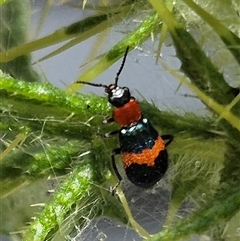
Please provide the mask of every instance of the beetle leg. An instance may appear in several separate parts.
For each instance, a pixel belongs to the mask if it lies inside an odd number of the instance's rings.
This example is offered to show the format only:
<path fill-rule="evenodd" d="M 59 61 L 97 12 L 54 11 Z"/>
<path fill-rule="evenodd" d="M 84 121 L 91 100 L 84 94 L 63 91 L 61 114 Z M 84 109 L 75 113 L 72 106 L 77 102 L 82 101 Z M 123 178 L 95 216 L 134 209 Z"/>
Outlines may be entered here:
<path fill-rule="evenodd" d="M 119 133 L 119 130 L 116 130 L 105 134 L 104 136 L 107 138 L 113 135 L 115 135 Z"/>
<path fill-rule="evenodd" d="M 168 146 L 173 140 L 174 136 L 172 135 L 163 135 L 160 137 L 164 140 L 168 140 L 165 144 L 165 146 Z"/>
<path fill-rule="evenodd" d="M 122 179 L 122 178 L 119 172 L 118 171 L 116 164 L 115 157 L 115 155 L 119 155 L 120 154 L 120 150 L 122 149 L 119 148 L 117 148 L 113 150 L 111 156 L 112 166 L 115 173 L 119 181 L 120 184 L 120 182 Z"/>
<path fill-rule="evenodd" d="M 104 124 L 110 123 L 115 121 L 114 120 L 113 117 L 109 117 L 102 121 L 103 125 Z"/>
<path fill-rule="evenodd" d="M 113 187 L 111 187 L 110 191 L 112 194 L 113 196 L 115 193 L 115 191 L 118 186 L 119 186 L 122 179 L 122 178 L 117 168 L 115 159 L 115 155 L 121 154 L 120 153 L 120 148 L 117 148 L 113 150 L 111 155 L 112 167 L 118 179 L 118 180 L 117 184 Z"/>

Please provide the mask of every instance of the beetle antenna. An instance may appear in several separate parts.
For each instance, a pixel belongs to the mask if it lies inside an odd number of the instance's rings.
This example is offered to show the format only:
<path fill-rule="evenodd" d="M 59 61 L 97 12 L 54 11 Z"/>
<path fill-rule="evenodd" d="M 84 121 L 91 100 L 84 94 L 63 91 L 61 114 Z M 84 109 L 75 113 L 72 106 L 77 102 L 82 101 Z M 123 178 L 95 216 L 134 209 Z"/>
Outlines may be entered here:
<path fill-rule="evenodd" d="M 126 59 L 129 49 L 129 46 L 127 46 L 126 51 L 125 51 L 123 59 L 119 70 L 116 75 L 115 82 L 115 86 L 117 86 L 118 80 L 121 73 L 123 69 Z M 107 85 L 101 84 L 92 83 L 84 81 L 77 81 L 74 83 L 79 83 L 93 86 L 98 87 L 104 87 L 102 88 L 108 89 L 109 87 Z"/>
<path fill-rule="evenodd" d="M 93 86 L 98 87 L 108 88 L 108 86 L 103 84 L 99 84 L 93 83 L 82 81 L 77 81 L 74 83 L 79 83 Z"/>
<path fill-rule="evenodd" d="M 127 46 L 123 59 L 119 70 L 116 75 L 115 81 L 115 85 L 117 86 L 118 80 L 121 73 L 123 69 L 125 63 L 129 48 L 129 46 Z"/>

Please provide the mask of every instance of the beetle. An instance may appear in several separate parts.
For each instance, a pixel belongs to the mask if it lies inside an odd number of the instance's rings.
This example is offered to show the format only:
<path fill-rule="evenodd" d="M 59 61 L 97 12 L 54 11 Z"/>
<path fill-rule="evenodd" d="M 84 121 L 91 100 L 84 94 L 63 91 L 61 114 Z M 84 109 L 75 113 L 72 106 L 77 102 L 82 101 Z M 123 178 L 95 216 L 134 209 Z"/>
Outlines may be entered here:
<path fill-rule="evenodd" d="M 145 188 L 150 188 L 160 180 L 168 169 L 168 154 L 166 148 L 173 140 L 173 135 L 159 135 L 148 119 L 144 117 L 139 104 L 133 96 L 132 97 L 128 87 L 122 87 L 118 86 L 118 80 L 124 66 L 129 48 L 127 47 L 119 70 L 116 75 L 115 82 L 109 85 L 90 83 L 82 81 L 78 81 L 76 82 L 97 87 L 103 87 L 108 96 L 108 101 L 113 107 L 113 113 L 111 117 L 102 121 L 105 123 L 117 122 L 121 127 L 121 129 L 105 134 L 105 138 L 117 134 L 118 134 L 120 147 L 113 150 L 111 154 L 112 168 L 121 183 L 122 178 L 116 166 L 115 155 L 122 155 L 123 166 L 127 176 L 130 181 L 137 186 Z"/>

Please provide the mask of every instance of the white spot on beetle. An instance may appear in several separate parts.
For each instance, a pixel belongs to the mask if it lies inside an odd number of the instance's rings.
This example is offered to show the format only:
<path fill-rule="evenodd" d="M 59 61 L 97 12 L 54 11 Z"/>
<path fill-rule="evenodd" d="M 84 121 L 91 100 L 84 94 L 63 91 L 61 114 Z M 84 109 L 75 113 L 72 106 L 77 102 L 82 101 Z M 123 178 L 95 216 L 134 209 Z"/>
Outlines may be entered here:
<path fill-rule="evenodd" d="M 117 87 L 113 89 L 112 90 L 112 99 L 117 98 L 121 98 L 123 95 L 124 94 L 124 90 L 122 89 L 123 88 Z"/>
<path fill-rule="evenodd" d="M 134 126 L 130 128 L 129 131 L 129 132 L 133 132 L 134 131 L 136 127 Z"/>
<path fill-rule="evenodd" d="M 126 132 L 126 129 L 122 129 L 121 132 L 123 134 L 127 133 Z"/>

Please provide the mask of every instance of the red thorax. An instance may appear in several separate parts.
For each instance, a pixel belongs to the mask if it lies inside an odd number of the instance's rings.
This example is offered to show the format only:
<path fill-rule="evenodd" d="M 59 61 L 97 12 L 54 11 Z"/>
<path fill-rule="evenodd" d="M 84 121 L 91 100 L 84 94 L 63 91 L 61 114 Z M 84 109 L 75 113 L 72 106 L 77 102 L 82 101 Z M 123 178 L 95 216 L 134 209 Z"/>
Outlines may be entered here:
<path fill-rule="evenodd" d="M 141 117 L 142 114 L 141 111 L 139 104 L 137 103 L 135 99 L 131 98 L 129 102 L 123 106 L 118 108 L 115 108 L 113 112 L 113 118 L 115 122 L 122 126 L 129 126 L 133 123 L 137 122 Z"/>

